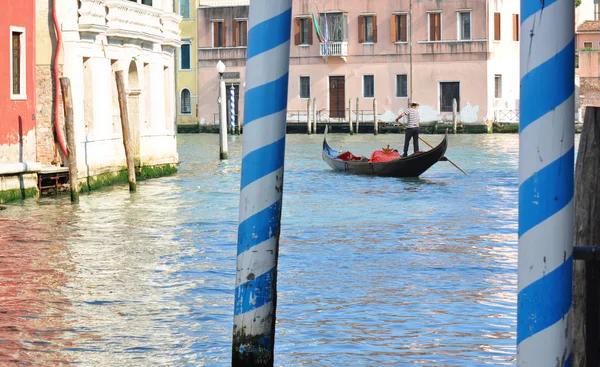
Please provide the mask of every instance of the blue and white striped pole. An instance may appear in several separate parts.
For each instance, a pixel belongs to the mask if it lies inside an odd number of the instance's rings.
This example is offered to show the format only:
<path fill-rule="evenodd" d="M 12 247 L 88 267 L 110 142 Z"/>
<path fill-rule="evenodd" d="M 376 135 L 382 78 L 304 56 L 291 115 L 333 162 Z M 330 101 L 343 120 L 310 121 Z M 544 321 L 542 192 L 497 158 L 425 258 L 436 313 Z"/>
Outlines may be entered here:
<path fill-rule="evenodd" d="M 571 324 L 573 249 L 574 173 L 574 4 L 572 0 L 521 0 L 520 69 L 521 73 L 519 185 L 519 231 L 517 346 L 517 366 L 571 366 Z"/>
<path fill-rule="evenodd" d="M 230 112 L 231 130 L 231 134 L 234 135 L 235 133 L 235 98 L 234 94 L 235 94 L 233 83 L 230 88 Z"/>
<path fill-rule="evenodd" d="M 274 352 L 276 304 L 276 285 L 283 183 L 289 64 L 292 0 L 263 0 L 250 2 L 244 121 L 244 130 L 240 201 L 232 354 L 232 366 L 273 366 Z"/>

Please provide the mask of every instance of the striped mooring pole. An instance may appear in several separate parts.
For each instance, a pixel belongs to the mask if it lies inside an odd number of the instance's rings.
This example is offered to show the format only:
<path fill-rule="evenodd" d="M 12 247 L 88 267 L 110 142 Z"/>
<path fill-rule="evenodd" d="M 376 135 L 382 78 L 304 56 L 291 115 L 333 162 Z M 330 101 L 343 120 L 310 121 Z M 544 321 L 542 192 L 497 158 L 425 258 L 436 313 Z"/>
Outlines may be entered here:
<path fill-rule="evenodd" d="M 244 131 L 240 193 L 240 202 L 232 348 L 232 367 L 251 366 L 273 366 L 274 356 L 276 301 L 276 286 L 283 183 L 288 84 L 292 0 L 263 0 L 250 2 L 244 116 Z"/>
<path fill-rule="evenodd" d="M 235 133 L 235 92 L 233 84 L 232 84 L 230 88 L 230 116 L 231 134 L 234 135 Z"/>
<path fill-rule="evenodd" d="M 520 107 L 518 270 L 517 343 L 517 365 L 521 367 L 528 366 L 571 366 L 571 311 L 572 299 L 574 188 L 574 68 L 575 52 L 574 29 L 574 2 L 570 0 L 547 0 L 543 1 L 523 0 L 521 4 L 520 71 L 521 76 Z"/>

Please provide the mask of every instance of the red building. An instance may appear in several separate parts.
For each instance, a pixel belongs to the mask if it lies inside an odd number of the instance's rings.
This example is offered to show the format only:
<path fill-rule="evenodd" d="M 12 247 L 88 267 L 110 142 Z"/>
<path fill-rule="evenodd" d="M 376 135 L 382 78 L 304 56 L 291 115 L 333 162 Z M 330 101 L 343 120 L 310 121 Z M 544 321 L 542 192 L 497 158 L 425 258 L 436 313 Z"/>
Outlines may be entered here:
<path fill-rule="evenodd" d="M 36 106 L 35 75 L 35 23 L 36 19 L 35 0 L 23 0 L 18 2 L 9 1 L 4 4 L 0 16 L 0 86 L 0 203 L 23 197 L 34 195 L 37 191 L 36 156 L 36 121 L 35 110 Z"/>

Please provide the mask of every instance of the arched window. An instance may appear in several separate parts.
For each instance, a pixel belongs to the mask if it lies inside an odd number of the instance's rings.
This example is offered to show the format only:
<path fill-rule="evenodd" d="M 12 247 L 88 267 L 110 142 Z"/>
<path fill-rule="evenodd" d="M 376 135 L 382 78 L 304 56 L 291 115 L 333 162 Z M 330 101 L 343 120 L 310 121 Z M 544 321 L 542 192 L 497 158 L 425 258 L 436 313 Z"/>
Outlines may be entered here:
<path fill-rule="evenodd" d="M 190 91 L 187 89 L 183 89 L 181 92 L 181 114 L 191 114 L 191 98 Z"/>

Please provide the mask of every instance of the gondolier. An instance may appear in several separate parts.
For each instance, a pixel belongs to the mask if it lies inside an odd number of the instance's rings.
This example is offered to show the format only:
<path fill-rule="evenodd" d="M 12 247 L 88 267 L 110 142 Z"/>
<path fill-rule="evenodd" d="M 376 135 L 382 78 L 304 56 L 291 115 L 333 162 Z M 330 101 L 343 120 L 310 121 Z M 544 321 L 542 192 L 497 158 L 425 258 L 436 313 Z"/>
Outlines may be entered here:
<path fill-rule="evenodd" d="M 414 153 L 417 153 L 419 150 L 419 129 L 420 117 L 418 109 L 419 104 L 415 102 L 412 102 L 409 108 L 400 114 L 396 119 L 396 124 L 403 116 L 408 116 L 408 120 L 406 124 L 405 139 L 404 148 L 402 157 L 406 157 L 408 152 L 409 143 L 412 137 L 413 141 L 413 145 Z"/>

